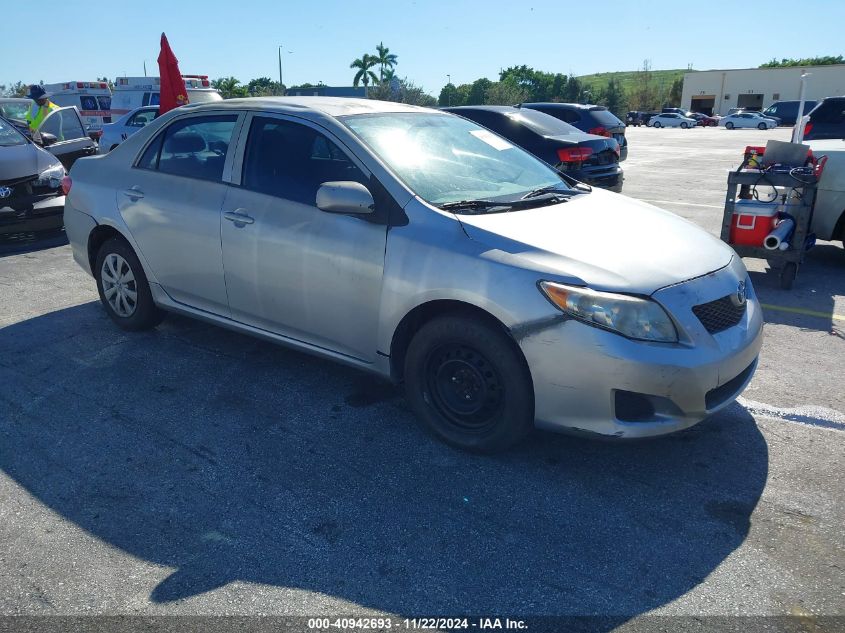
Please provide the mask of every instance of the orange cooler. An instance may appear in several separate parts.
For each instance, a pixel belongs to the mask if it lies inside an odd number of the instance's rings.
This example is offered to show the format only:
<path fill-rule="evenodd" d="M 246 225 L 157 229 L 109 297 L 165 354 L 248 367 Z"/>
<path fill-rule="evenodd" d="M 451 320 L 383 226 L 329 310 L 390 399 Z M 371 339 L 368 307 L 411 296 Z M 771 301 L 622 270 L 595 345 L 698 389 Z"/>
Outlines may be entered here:
<path fill-rule="evenodd" d="M 735 204 L 730 232 L 730 244 L 757 247 L 762 247 L 766 237 L 773 229 L 775 225 L 779 206 L 776 201 L 768 203 L 752 200 L 739 200 Z"/>

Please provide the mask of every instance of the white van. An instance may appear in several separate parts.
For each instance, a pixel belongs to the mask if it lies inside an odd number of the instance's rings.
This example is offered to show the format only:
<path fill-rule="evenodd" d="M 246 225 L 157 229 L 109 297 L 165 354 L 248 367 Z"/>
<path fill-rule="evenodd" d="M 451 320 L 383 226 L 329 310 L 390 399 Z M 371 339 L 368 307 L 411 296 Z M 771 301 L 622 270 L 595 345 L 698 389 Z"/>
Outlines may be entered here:
<path fill-rule="evenodd" d="M 111 91 L 107 83 L 99 81 L 90 82 L 71 81 L 44 85 L 43 87 L 48 94 L 51 101 L 61 107 L 76 107 L 82 119 L 86 133 L 95 138 L 100 135 L 104 124 L 111 123 Z"/>
<path fill-rule="evenodd" d="M 117 77 L 114 82 L 114 86 L 111 103 L 113 116 L 117 118 L 139 107 L 159 104 L 160 90 L 160 77 Z M 207 75 L 183 75 L 189 103 L 200 103 L 216 101 L 222 101 L 222 97 L 219 92 L 211 87 Z"/>

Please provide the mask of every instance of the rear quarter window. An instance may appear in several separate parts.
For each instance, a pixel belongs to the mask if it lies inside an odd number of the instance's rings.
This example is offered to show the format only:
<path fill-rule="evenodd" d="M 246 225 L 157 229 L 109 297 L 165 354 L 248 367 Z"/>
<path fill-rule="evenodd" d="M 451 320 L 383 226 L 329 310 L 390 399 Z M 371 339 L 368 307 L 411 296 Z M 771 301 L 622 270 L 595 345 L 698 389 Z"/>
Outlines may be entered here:
<path fill-rule="evenodd" d="M 589 118 L 604 127 L 617 127 L 625 125 L 617 117 L 608 110 L 590 110 L 588 114 Z M 676 112 L 674 116 L 678 116 Z"/>

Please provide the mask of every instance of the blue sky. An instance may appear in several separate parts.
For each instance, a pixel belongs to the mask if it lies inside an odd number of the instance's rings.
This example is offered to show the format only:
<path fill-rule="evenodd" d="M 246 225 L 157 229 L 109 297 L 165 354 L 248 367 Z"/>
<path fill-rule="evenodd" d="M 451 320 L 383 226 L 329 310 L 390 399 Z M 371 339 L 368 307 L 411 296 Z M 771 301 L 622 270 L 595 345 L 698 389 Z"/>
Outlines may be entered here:
<path fill-rule="evenodd" d="M 322 81 L 331 85 L 351 85 L 350 62 L 382 41 L 399 57 L 398 76 L 406 76 L 436 96 L 450 74 L 456 85 L 484 76 L 495 80 L 501 67 L 524 64 L 547 71 L 578 74 L 635 69 L 648 57 L 654 68 L 730 68 L 755 66 L 772 58 L 844 54 L 842 27 L 845 22 L 845 3 L 808 0 L 785 2 L 670 2 L 652 3 L 604 1 L 476 0 L 355 1 L 217 0 L 146 0 L 137 3 L 49 1 L 39 18 L 32 19 L 34 5 L 18 2 L 4 8 L 6 27 L 0 42 L 0 83 L 45 81 L 90 80 L 98 76 L 143 75 L 144 60 L 150 75 L 156 75 L 160 33 L 165 30 L 184 73 L 236 77 L 244 81 L 261 76 L 278 77 L 277 46 L 284 44 L 283 68 L 285 84 Z M 796 24 L 802 33 L 791 33 Z"/>

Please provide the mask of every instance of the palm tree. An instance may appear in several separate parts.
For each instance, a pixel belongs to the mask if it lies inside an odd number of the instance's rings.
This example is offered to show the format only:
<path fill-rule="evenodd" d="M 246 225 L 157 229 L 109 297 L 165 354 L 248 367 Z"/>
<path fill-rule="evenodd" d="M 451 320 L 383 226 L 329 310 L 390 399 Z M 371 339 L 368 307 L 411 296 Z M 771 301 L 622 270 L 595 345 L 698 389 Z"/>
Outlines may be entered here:
<path fill-rule="evenodd" d="M 380 80 L 383 81 L 388 78 L 386 74 L 388 71 L 392 72 L 393 68 L 397 63 L 398 55 L 389 53 L 389 48 L 385 47 L 381 41 L 376 48 L 377 54 L 375 57 L 380 67 Z"/>
<path fill-rule="evenodd" d="M 378 78 L 371 69 L 378 63 L 378 58 L 368 54 L 364 54 L 361 58 L 355 60 L 350 64 L 350 68 L 358 70 L 354 77 L 353 84 L 356 88 L 361 82 L 365 87 L 365 91 L 371 80 L 374 83 L 378 82 Z"/>

